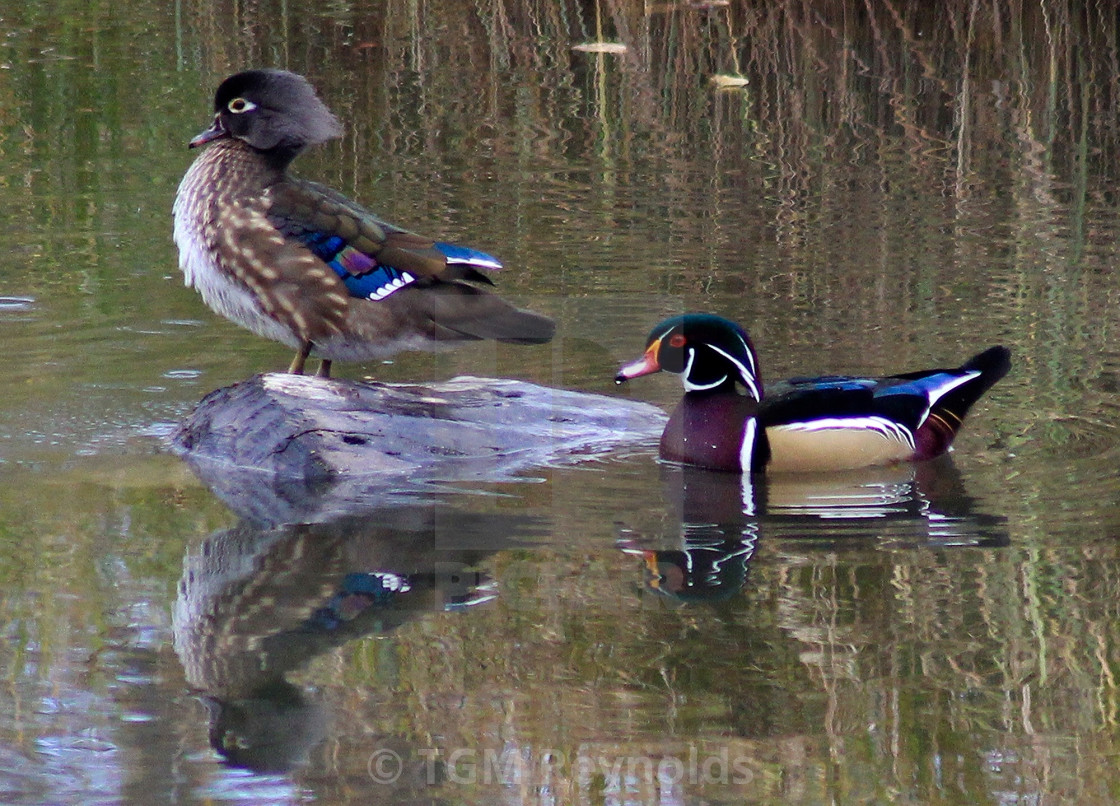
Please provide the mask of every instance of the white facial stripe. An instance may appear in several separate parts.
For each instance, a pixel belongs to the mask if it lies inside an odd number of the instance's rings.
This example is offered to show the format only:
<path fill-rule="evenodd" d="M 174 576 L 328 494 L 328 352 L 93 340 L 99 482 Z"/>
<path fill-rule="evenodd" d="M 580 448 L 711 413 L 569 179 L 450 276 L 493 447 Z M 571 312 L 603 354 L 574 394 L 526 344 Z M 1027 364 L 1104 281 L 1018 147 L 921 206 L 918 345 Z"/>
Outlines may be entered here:
<path fill-rule="evenodd" d="M 684 386 L 687 391 L 704 391 L 716 388 L 728 380 L 728 376 L 723 376 L 715 382 L 708 384 L 696 384 L 689 381 L 686 374 L 684 381 Z"/>
<path fill-rule="evenodd" d="M 782 424 L 776 428 L 794 431 L 813 432 L 829 430 L 853 430 L 868 431 L 879 435 L 884 438 L 905 444 L 910 450 L 914 450 L 914 434 L 906 427 L 882 417 L 870 416 L 866 417 L 836 418 L 826 418 L 804 422 L 798 422 Z"/>
<path fill-rule="evenodd" d="M 737 336 L 742 344 L 744 353 L 750 362 L 750 373 L 752 377 L 757 374 L 757 369 L 755 365 L 751 348 L 743 336 L 737 333 Z"/>
<path fill-rule="evenodd" d="M 756 401 L 761 401 L 761 391 L 758 387 L 753 366 L 753 359 L 751 367 L 747 367 L 736 358 L 725 351 L 709 343 L 708 347 L 723 356 L 737 367 L 739 368 L 740 378 L 751 394 Z M 750 355 L 749 350 L 746 355 Z"/>
<path fill-rule="evenodd" d="M 688 359 L 682 374 L 684 387 L 688 391 L 703 391 L 716 388 L 727 381 L 727 376 L 725 375 L 714 382 L 709 384 L 696 384 L 689 380 L 696 353 L 694 349 L 687 349 Z"/>

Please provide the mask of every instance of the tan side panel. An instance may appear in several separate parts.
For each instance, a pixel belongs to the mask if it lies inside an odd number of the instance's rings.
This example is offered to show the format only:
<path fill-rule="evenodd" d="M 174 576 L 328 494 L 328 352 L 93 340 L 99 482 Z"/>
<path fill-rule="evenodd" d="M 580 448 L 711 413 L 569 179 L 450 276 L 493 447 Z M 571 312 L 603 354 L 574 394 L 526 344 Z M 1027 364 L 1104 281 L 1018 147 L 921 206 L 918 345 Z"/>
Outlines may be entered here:
<path fill-rule="evenodd" d="M 781 426 L 766 428 L 772 454 L 768 470 L 776 472 L 797 472 L 852 469 L 907 460 L 913 455 L 913 449 L 905 443 L 876 431 L 859 428 L 832 428 L 809 431 Z"/>

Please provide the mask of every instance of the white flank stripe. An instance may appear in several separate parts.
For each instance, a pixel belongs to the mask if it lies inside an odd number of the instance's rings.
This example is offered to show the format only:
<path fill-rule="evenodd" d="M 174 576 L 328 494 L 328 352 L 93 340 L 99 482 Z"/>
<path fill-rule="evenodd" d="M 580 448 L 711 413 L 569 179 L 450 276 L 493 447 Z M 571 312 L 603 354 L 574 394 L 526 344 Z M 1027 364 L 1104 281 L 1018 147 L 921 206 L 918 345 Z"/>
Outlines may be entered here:
<path fill-rule="evenodd" d="M 748 472 L 744 472 L 741 477 L 742 513 L 750 518 L 756 514 L 755 507 L 755 502 L 753 492 L 753 476 Z"/>
<path fill-rule="evenodd" d="M 745 422 L 740 451 L 741 483 L 742 509 L 743 515 L 752 516 L 756 515 L 752 472 L 753 452 L 757 429 L 757 419 L 752 416 Z"/>
<path fill-rule="evenodd" d="M 757 422 L 756 418 L 752 416 L 747 418 L 742 435 L 739 457 L 740 469 L 745 474 L 750 474 L 752 469 L 753 453 L 757 427 Z"/>

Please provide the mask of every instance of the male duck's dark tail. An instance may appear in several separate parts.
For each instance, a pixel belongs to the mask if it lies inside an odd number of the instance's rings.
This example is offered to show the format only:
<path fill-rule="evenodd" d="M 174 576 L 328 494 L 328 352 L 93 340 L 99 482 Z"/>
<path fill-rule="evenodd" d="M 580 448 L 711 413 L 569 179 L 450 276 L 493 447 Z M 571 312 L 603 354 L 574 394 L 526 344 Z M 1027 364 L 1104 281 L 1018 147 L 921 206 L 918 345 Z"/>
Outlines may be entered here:
<path fill-rule="evenodd" d="M 931 458 L 947 450 L 960 428 L 969 410 L 985 393 L 1008 373 L 1011 367 L 1010 350 L 1002 346 L 993 346 L 970 359 L 950 374 L 962 379 L 934 400 L 927 416 L 915 436 L 916 445 L 915 458 Z"/>
<path fill-rule="evenodd" d="M 933 412 L 949 412 L 958 420 L 963 420 L 972 405 L 996 383 L 1008 374 L 1011 366 L 1009 349 L 1002 346 L 994 346 L 973 357 L 963 364 L 958 371 L 963 374 L 976 371 L 980 374 L 952 390 L 935 403 Z"/>
<path fill-rule="evenodd" d="M 980 370 L 982 374 L 982 382 L 978 387 L 977 398 L 1008 374 L 1011 366 L 1011 353 L 1009 349 L 1003 346 L 993 346 L 972 358 L 962 366 L 962 370 Z"/>

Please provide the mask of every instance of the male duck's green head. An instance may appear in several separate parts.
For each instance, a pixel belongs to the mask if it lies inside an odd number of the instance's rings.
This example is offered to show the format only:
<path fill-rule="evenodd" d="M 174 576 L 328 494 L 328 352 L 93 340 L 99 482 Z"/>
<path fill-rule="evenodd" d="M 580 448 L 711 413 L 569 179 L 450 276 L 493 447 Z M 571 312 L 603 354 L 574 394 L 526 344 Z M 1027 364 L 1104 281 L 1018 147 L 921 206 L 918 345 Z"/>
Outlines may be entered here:
<path fill-rule="evenodd" d="M 615 379 L 617 383 L 659 371 L 665 371 L 681 375 L 685 391 L 692 393 L 704 393 L 733 390 L 736 383 L 741 384 L 752 399 L 761 401 L 762 389 L 755 352 L 748 334 L 736 324 L 717 315 L 693 313 L 666 319 L 653 328 L 648 338 L 645 351 L 641 358 L 621 368 Z"/>

